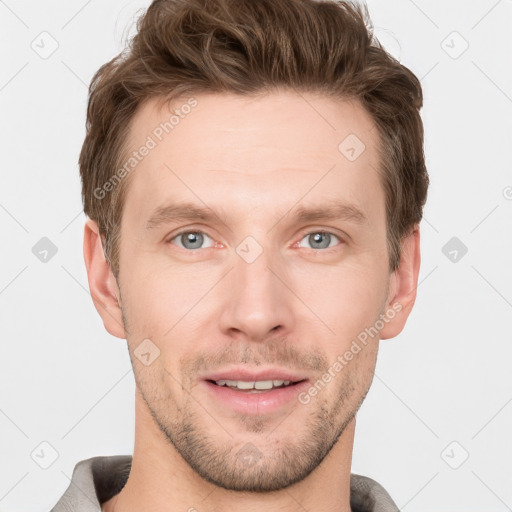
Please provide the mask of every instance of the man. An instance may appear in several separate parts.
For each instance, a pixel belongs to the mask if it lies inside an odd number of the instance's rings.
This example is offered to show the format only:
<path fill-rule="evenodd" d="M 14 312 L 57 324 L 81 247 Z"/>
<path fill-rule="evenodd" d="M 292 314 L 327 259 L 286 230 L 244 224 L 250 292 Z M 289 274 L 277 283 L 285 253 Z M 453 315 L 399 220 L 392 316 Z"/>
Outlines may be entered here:
<path fill-rule="evenodd" d="M 372 383 L 379 341 L 399 335 L 414 304 L 420 262 L 419 227 L 429 182 L 423 155 L 422 92 L 418 79 L 374 41 L 366 8 L 346 2 L 299 0 L 155 0 L 140 21 L 130 49 L 99 69 L 91 84 L 86 138 L 79 158 L 85 214 L 84 253 L 91 295 L 108 332 L 127 342 L 136 382 L 134 456 L 96 457 L 77 463 L 70 486 L 53 510 L 120 512 L 169 511 L 398 511 L 391 497 L 377 481 L 350 473 L 356 414 Z"/>

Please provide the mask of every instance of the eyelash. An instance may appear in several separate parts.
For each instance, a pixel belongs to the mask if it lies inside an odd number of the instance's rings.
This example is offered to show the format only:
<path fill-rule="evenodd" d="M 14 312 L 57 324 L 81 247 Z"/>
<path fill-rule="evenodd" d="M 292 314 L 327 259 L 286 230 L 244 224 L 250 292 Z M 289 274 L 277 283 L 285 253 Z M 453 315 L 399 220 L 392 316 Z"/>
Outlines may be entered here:
<path fill-rule="evenodd" d="M 326 230 L 322 229 L 314 229 L 306 232 L 302 232 L 298 241 L 293 244 L 294 247 L 298 242 L 300 242 L 307 236 L 313 234 L 321 233 L 326 234 L 333 236 L 339 240 L 341 243 L 334 246 L 316 250 L 312 248 L 310 250 L 317 252 L 330 252 L 340 246 L 344 241 L 341 236 L 331 231 Z M 166 243 L 171 243 L 173 240 L 186 233 L 196 233 L 204 235 L 213 240 L 213 238 L 203 231 L 198 229 L 192 229 L 188 228 L 174 234 L 169 238 L 168 238 Z M 201 250 L 201 248 L 195 249 L 190 249 L 182 248 L 178 246 L 181 249 L 183 249 L 188 252 L 192 252 Z M 210 249 L 215 247 L 208 247 L 205 249 Z"/>

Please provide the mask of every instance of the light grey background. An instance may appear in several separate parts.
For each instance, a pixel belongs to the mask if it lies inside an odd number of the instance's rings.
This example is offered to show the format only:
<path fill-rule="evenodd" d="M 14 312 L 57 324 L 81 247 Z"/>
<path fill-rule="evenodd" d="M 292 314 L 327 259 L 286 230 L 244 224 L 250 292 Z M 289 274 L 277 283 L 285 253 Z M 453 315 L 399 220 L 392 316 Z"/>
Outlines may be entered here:
<path fill-rule="evenodd" d="M 512 0 L 458 1 L 373 0 L 368 3 L 377 34 L 387 49 L 420 77 L 424 88 L 425 151 L 432 183 L 422 226 L 422 263 L 417 301 L 405 330 L 395 339 L 382 342 L 373 386 L 358 415 L 352 471 L 378 479 L 404 511 L 504 511 L 512 508 L 512 388 L 510 367 L 512 356 L 512 175 L 511 164 L 512 104 Z M 84 135 L 87 86 L 97 68 L 120 51 L 125 36 L 133 32 L 134 15 L 150 1 L 109 0 L 25 1 L 0 0 L 0 89 L 2 166 L 0 196 L 1 247 L 0 296 L 1 347 L 0 468 L 0 512 L 49 511 L 67 487 L 76 462 L 93 456 L 133 453 L 134 381 L 125 341 L 113 338 L 105 331 L 89 295 L 82 250 L 83 217 L 77 159 Z M 31 250 L 43 236 L 55 243 L 58 252 L 43 263 Z M 460 244 L 467 246 L 468 254 L 462 255 Z M 455 245 L 442 249 L 455 236 Z"/>

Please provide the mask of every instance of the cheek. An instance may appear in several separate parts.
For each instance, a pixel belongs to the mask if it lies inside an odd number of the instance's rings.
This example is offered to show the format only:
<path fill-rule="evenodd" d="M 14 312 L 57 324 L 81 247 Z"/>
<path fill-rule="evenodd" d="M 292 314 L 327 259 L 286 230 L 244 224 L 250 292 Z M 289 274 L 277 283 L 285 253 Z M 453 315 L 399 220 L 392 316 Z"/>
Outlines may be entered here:
<path fill-rule="evenodd" d="M 125 259 L 123 263 L 126 270 L 122 287 L 127 316 L 130 322 L 131 334 L 140 338 L 151 337 L 173 345 L 178 352 L 186 347 L 186 338 L 194 338 L 194 331 L 201 337 L 201 328 L 212 318 L 219 316 L 214 301 L 216 285 L 226 269 L 222 264 L 217 265 L 210 261 L 196 262 L 185 265 L 170 261 L 161 248 L 157 253 L 143 252 L 140 246 L 124 247 Z M 331 265 L 298 260 L 293 264 L 281 269 L 280 273 L 299 299 L 289 298 L 293 313 L 302 330 L 317 324 L 327 335 L 322 338 L 327 342 L 330 338 L 337 350 L 342 343 L 348 342 L 362 330 L 375 322 L 385 297 L 386 274 L 382 263 L 376 260 L 373 250 L 355 255 L 349 253 L 344 261 Z M 326 326 L 335 331 L 333 335 Z"/>
<path fill-rule="evenodd" d="M 334 344 L 348 342 L 360 332 L 374 323 L 381 311 L 382 305 L 386 297 L 387 283 L 383 273 L 379 274 L 378 269 L 342 266 L 337 268 L 333 267 L 328 269 L 308 272 L 306 281 L 303 277 L 294 276 L 290 277 L 299 297 L 303 298 L 304 302 L 335 334 L 326 338 L 332 338 Z"/>
<path fill-rule="evenodd" d="M 214 282 L 214 277 L 211 271 L 209 276 L 196 272 L 187 272 L 183 266 L 171 265 L 167 262 L 157 263 L 154 256 L 144 253 L 131 257 L 126 263 L 126 271 L 122 285 L 123 298 L 130 321 L 141 333 L 158 337 L 162 337 L 187 314 L 188 310 L 199 300 L 204 293 Z"/>

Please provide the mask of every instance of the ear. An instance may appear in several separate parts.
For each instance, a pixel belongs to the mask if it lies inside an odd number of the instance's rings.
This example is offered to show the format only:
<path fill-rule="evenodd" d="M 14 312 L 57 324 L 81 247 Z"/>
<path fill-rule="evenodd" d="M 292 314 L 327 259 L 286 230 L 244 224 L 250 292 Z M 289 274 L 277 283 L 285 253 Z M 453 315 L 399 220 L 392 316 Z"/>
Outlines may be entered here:
<path fill-rule="evenodd" d="M 387 316 L 391 319 L 384 326 L 380 333 L 380 339 L 388 339 L 397 336 L 403 329 L 414 304 L 416 297 L 416 293 L 420 264 L 420 236 L 419 227 L 417 224 L 411 233 L 402 241 L 399 267 L 391 275 L 386 311 L 395 311 L 393 318 L 388 312 Z"/>
<path fill-rule="evenodd" d="M 105 328 L 110 334 L 119 338 L 125 339 L 125 332 L 120 304 L 120 295 L 116 280 L 104 255 L 101 238 L 97 224 L 94 220 L 88 219 L 85 224 L 84 231 L 84 258 L 88 276 L 89 289 L 95 306 L 103 321 Z"/>

